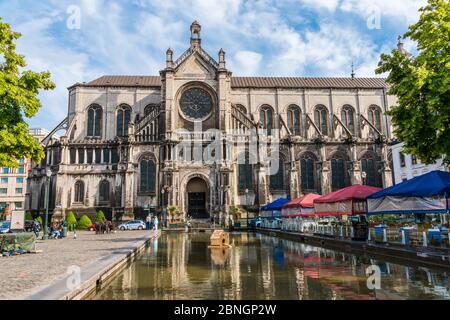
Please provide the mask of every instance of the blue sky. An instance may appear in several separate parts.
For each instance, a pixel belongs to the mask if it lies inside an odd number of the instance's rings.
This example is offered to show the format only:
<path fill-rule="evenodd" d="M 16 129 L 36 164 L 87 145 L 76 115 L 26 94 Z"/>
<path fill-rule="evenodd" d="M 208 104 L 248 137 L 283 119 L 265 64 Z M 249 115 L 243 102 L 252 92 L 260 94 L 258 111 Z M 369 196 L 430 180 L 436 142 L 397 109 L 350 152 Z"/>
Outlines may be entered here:
<path fill-rule="evenodd" d="M 29 126 L 53 129 L 67 114 L 67 87 L 77 82 L 89 81 L 106 74 L 158 75 L 165 63 L 165 52 L 168 47 L 174 48 L 175 60 L 189 45 L 189 27 L 193 20 L 198 20 L 202 26 L 202 45 L 215 59 L 220 48 L 224 49 L 227 55 L 227 66 L 235 75 L 246 76 L 260 75 L 271 76 L 349 76 L 353 60 L 357 76 L 375 76 L 374 71 L 381 53 L 390 52 L 396 43 L 397 36 L 403 34 L 419 17 L 418 9 L 425 4 L 425 0 L 262 0 L 258 1 L 242 0 L 166 0 L 162 1 L 140 0 L 40 0 L 0 0 L 0 17 L 23 35 L 18 42 L 18 51 L 26 56 L 28 67 L 35 71 L 49 70 L 57 87 L 54 91 L 41 93 L 42 109 L 34 119 L 28 119 Z M 414 44 L 406 41 L 406 48 L 413 52 Z"/>

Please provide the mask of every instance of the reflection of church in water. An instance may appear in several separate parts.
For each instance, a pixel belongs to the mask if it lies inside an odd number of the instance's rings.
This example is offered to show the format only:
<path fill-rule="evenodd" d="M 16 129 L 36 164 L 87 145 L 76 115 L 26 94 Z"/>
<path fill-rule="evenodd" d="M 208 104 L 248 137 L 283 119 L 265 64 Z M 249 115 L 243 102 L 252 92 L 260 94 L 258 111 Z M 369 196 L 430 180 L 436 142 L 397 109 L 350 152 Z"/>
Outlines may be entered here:
<path fill-rule="evenodd" d="M 139 217 L 150 208 L 157 210 L 168 205 L 177 205 L 183 217 L 188 214 L 196 218 L 215 218 L 225 222 L 230 206 L 260 206 L 281 197 L 294 198 L 309 192 L 326 193 L 351 184 L 361 183 L 377 186 L 389 186 L 391 182 L 390 160 L 386 143 L 391 136 L 390 120 L 384 114 L 395 101 L 387 95 L 385 81 L 377 78 L 354 78 L 234 77 L 226 67 L 225 52 L 220 49 L 217 62 L 201 46 L 201 26 L 195 21 L 191 26 L 190 46 L 176 61 L 170 48 L 166 54 L 166 66 L 158 76 L 104 76 L 88 83 L 77 83 L 69 88 L 68 103 L 68 116 L 52 133 L 65 130 L 56 144 L 49 137 L 42 142 L 46 145 L 46 158 L 30 172 L 27 196 L 27 210 L 43 211 L 47 168 L 51 169 L 50 186 L 50 208 L 55 217 L 64 216 L 69 210 L 79 214 L 92 214 L 101 209 L 108 215 L 134 214 Z M 275 171 L 269 159 L 280 159 Z"/>

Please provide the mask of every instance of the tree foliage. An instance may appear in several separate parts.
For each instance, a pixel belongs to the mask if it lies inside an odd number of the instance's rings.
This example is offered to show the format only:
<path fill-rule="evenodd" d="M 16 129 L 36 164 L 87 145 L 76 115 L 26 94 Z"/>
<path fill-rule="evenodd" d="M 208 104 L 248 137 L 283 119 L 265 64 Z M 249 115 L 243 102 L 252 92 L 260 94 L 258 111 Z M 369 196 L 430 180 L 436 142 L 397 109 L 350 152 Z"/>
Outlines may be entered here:
<path fill-rule="evenodd" d="M 71 211 L 69 211 L 66 217 L 66 221 L 69 228 L 69 230 L 73 231 L 74 227 L 77 225 L 77 220 L 73 212 Z"/>
<path fill-rule="evenodd" d="M 20 38 L 21 34 L 12 31 L 10 25 L 3 22 L 0 17 L 0 134 L 0 166 L 17 167 L 19 159 L 30 158 L 37 163 L 44 157 L 44 153 L 40 144 L 28 132 L 28 126 L 24 120 L 24 117 L 30 118 L 34 116 L 42 106 L 37 96 L 40 89 L 48 90 L 54 89 L 55 85 L 50 79 L 50 72 L 44 72 L 37 73 L 29 70 L 24 70 L 26 63 L 24 56 L 16 53 L 16 46 L 14 42 Z"/>
<path fill-rule="evenodd" d="M 77 229 L 83 230 L 87 230 L 92 226 L 92 222 L 90 218 L 86 215 L 83 215 L 78 222 L 77 227 Z"/>
<path fill-rule="evenodd" d="M 104 215 L 103 211 L 100 210 L 97 214 L 96 216 L 96 220 L 94 221 L 99 222 L 105 222 L 106 220 L 105 213 Z"/>
<path fill-rule="evenodd" d="M 428 4 L 420 9 L 421 17 L 417 23 L 409 27 L 409 31 L 403 36 L 404 39 L 408 38 L 417 43 L 417 53 L 414 57 L 403 50 L 396 49 L 390 54 L 382 54 L 377 70 L 378 74 L 388 72 L 387 82 L 390 86 L 389 94 L 398 97 L 398 105 L 393 107 L 389 112 L 395 129 L 394 133 L 397 139 L 405 144 L 405 151 L 416 155 L 423 162 L 429 164 L 444 156 L 447 164 L 450 159 L 450 2 L 446 0 L 428 0 Z"/>

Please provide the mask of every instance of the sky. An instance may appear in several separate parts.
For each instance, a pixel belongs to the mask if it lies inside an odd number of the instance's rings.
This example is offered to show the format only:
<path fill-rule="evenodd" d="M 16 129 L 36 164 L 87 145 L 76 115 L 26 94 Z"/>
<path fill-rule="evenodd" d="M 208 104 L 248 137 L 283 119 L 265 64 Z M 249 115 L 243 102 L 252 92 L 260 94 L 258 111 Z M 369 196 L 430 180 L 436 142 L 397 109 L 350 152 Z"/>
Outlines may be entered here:
<path fill-rule="evenodd" d="M 223 48 L 226 53 L 227 68 L 236 76 L 322 76 L 333 77 L 350 76 L 352 63 L 357 77 L 379 76 L 374 73 L 381 53 L 389 53 L 396 45 L 398 36 L 404 34 L 419 17 L 418 9 L 425 4 L 425 0 L 237 0 L 71 0 L 0 0 L 0 17 L 22 35 L 17 44 L 17 51 L 26 57 L 28 68 L 34 71 L 50 71 L 56 86 L 56 90 L 39 93 L 43 107 L 35 117 L 27 120 L 30 126 L 51 130 L 67 116 L 68 88 L 75 83 L 93 80 L 103 75 L 158 75 L 165 65 L 165 52 L 170 46 L 174 51 L 174 60 L 189 47 L 190 25 L 195 19 L 202 25 L 202 47 L 217 60 L 219 49 Z M 414 43 L 405 40 L 405 48 L 411 52 L 415 49 Z"/>

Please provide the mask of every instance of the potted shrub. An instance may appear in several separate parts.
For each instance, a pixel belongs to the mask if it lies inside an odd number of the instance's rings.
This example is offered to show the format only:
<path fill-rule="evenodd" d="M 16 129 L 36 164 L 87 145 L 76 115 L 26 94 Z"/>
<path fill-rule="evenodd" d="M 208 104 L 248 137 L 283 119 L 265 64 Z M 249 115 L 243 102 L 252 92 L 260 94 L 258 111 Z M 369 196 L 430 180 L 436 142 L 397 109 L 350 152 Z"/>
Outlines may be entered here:
<path fill-rule="evenodd" d="M 230 213 L 233 217 L 234 223 L 234 227 L 236 228 L 240 228 L 241 226 L 241 221 L 240 223 L 241 216 L 241 212 L 239 208 L 237 207 L 232 206 L 231 208 L 230 206 Z"/>
<path fill-rule="evenodd" d="M 169 221 L 169 228 L 176 228 L 177 226 L 177 225 L 175 218 L 176 214 L 177 216 L 178 210 L 177 206 L 173 205 L 172 205 L 168 207 L 169 216 L 170 220 Z"/>
<path fill-rule="evenodd" d="M 67 225 L 69 229 L 69 231 L 74 231 L 74 228 L 75 230 L 77 224 L 77 220 L 73 212 L 71 211 L 69 211 L 67 215 L 65 220 L 66 220 Z"/>
<path fill-rule="evenodd" d="M 103 211 L 100 210 L 97 214 L 96 217 L 95 222 L 105 222 L 106 220 L 106 218 L 103 212 Z"/>
<path fill-rule="evenodd" d="M 83 215 L 78 222 L 77 227 L 77 229 L 84 230 L 89 230 L 92 225 L 92 221 L 91 220 L 87 215 Z"/>

